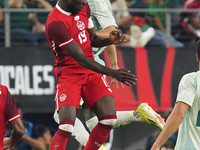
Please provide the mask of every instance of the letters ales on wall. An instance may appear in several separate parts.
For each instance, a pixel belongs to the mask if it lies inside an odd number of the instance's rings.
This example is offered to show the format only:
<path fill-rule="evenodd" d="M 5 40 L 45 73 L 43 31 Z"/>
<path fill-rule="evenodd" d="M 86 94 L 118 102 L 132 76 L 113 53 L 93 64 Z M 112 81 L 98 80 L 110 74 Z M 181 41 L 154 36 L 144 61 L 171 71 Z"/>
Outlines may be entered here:
<path fill-rule="evenodd" d="M 174 105 L 178 88 L 178 84 L 183 74 L 189 72 L 198 70 L 198 64 L 195 60 L 195 48 L 175 49 L 171 47 L 158 47 L 136 48 L 118 47 L 117 51 L 119 67 L 129 69 L 137 78 L 137 84 L 130 87 L 124 85 L 124 89 L 118 89 L 113 85 L 111 85 L 115 98 L 116 104 L 118 110 L 130 110 L 137 109 L 137 107 L 140 103 L 145 102 L 149 103 L 155 111 L 164 111 Z M 20 99 L 23 103 L 26 112 L 54 112 L 54 97 L 56 81 L 53 72 L 53 67 L 55 62 L 54 57 L 50 49 L 19 48 L 2 48 L 0 57 L 1 61 L 0 66 L 0 83 L 8 86 L 11 93 L 16 99 Z M 106 62 L 108 65 L 108 58 L 105 52 L 101 56 Z"/>

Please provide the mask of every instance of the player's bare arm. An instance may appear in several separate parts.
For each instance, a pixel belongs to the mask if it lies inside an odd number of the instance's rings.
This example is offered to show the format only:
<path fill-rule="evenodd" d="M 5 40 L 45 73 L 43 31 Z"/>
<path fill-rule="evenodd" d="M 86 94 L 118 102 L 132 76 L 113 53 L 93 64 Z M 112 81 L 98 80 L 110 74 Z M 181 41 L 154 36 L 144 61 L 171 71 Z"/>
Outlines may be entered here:
<path fill-rule="evenodd" d="M 72 41 L 72 42 L 62 47 L 67 53 L 69 55 L 73 58 L 82 66 L 89 69 L 94 71 L 98 73 L 105 74 L 109 76 L 111 76 L 115 78 L 119 81 L 129 86 L 132 84 L 135 84 L 135 82 L 137 79 L 136 80 L 135 75 L 131 74 L 130 71 L 126 70 L 127 69 L 122 69 L 114 70 L 104 66 L 87 57 L 84 55 L 82 50 L 79 46 L 75 41 Z"/>
<path fill-rule="evenodd" d="M 126 41 L 126 37 L 124 36 L 120 30 L 114 30 L 109 33 L 109 38 L 102 38 L 97 35 L 94 30 L 94 28 L 89 29 L 88 31 L 90 35 L 91 45 L 94 47 L 101 47 L 111 45 L 111 44 L 115 44 L 115 45 Z"/>
<path fill-rule="evenodd" d="M 17 119 L 11 122 L 10 123 L 13 129 L 13 130 L 10 137 L 8 138 L 4 138 L 3 145 L 4 143 L 4 149 L 8 149 L 9 150 L 13 149 L 14 145 L 19 141 L 25 132 L 25 130 L 20 118 Z"/>
<path fill-rule="evenodd" d="M 116 30 L 116 27 L 114 26 L 108 26 L 108 27 L 102 30 L 96 32 L 97 35 L 103 38 L 109 38 L 109 34 L 111 31 Z"/>
<path fill-rule="evenodd" d="M 178 128 L 184 118 L 186 113 L 188 110 L 190 106 L 185 103 L 181 102 L 177 102 L 172 112 L 167 120 L 165 125 L 162 131 L 158 137 L 156 141 L 153 145 L 151 149 L 152 150 L 159 150 L 160 148 L 165 142 Z"/>

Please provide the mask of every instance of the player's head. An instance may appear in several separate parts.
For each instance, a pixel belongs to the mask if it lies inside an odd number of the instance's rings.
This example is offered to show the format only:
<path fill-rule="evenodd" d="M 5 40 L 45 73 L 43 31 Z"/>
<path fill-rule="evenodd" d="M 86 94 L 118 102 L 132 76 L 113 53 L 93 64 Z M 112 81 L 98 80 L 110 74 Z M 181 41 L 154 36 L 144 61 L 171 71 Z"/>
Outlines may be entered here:
<path fill-rule="evenodd" d="M 40 138 L 38 137 L 43 138 L 43 140 L 46 145 L 50 145 L 50 144 L 52 137 L 50 130 L 47 126 L 40 124 L 39 124 L 34 127 L 34 131 L 32 136 L 34 137 L 32 138 Z"/>
<path fill-rule="evenodd" d="M 67 9 L 69 9 L 67 10 L 73 14 L 77 14 L 82 10 L 84 6 L 87 2 L 86 0 L 63 0 L 61 1 L 65 1 Z"/>
<path fill-rule="evenodd" d="M 197 61 L 200 61 L 200 38 L 197 42 L 196 46 L 196 50 L 197 52 L 196 51 L 197 55 Z"/>

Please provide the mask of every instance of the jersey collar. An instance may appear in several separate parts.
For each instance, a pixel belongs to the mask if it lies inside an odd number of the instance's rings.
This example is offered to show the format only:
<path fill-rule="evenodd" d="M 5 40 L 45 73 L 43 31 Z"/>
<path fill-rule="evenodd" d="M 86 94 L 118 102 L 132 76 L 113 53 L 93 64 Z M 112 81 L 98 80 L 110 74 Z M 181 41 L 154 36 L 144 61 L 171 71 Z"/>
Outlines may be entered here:
<path fill-rule="evenodd" d="M 66 15 L 70 16 L 72 13 L 64 11 L 58 4 L 58 3 L 57 1 L 56 7 L 60 12 Z"/>

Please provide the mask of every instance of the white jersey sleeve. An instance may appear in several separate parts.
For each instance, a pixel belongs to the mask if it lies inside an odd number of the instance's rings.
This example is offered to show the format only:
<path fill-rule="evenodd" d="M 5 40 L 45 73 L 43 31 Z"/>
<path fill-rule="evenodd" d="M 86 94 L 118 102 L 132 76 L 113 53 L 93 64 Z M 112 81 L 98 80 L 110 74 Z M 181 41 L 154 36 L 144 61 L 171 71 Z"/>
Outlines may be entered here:
<path fill-rule="evenodd" d="M 111 4 L 109 0 L 87 0 L 88 3 L 90 7 L 91 11 L 91 17 L 93 21 L 95 28 L 96 32 L 97 31 L 104 29 L 109 26 L 113 26 L 117 27 L 117 26 L 114 16 L 112 14 L 112 9 Z"/>
<path fill-rule="evenodd" d="M 90 29 L 94 27 L 94 26 L 93 22 L 91 18 L 89 18 L 88 28 Z"/>
<path fill-rule="evenodd" d="M 178 92 L 177 97 L 177 98 L 176 102 L 181 101 L 179 102 L 183 102 L 189 105 L 189 106 L 193 106 L 192 105 L 194 101 L 195 96 L 197 87 L 196 80 L 196 73 L 191 73 L 184 75 L 181 80 L 179 84 Z"/>

